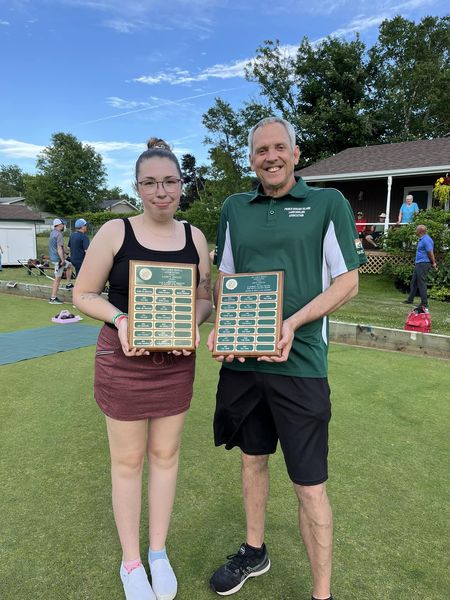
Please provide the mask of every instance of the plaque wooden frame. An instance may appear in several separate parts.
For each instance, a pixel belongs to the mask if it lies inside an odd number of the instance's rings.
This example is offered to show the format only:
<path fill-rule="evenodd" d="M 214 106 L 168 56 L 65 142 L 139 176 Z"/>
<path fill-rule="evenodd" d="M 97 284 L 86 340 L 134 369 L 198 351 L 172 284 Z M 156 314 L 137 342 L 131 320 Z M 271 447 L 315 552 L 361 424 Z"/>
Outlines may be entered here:
<path fill-rule="evenodd" d="M 276 346 L 280 339 L 283 316 L 283 297 L 284 275 L 283 271 L 268 271 L 255 273 L 242 273 L 230 275 L 220 274 L 219 285 L 219 292 L 216 310 L 215 329 L 215 337 L 213 351 L 213 356 L 218 356 L 231 354 L 244 357 L 271 356 L 281 356 L 281 351 Z"/>
<path fill-rule="evenodd" d="M 128 340 L 131 348 L 143 348 L 153 352 L 179 350 L 195 351 L 196 331 L 196 265 L 184 263 L 168 263 L 162 262 L 129 260 L 129 300 L 128 323 Z"/>

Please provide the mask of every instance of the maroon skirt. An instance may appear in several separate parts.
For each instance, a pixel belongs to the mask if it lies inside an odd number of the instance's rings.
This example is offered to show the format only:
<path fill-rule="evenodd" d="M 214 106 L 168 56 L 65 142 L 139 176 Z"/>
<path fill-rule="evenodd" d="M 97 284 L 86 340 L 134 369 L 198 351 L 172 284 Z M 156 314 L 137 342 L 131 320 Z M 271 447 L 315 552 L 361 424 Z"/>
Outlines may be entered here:
<path fill-rule="evenodd" d="M 100 332 L 96 348 L 95 367 L 94 396 L 101 410 L 111 418 L 125 421 L 176 415 L 186 411 L 189 407 L 192 396 L 195 367 L 195 352 L 188 356 L 177 356 L 161 352 L 151 353 L 147 356 L 127 357 L 123 354 L 118 336 L 117 330 L 105 325 Z"/>

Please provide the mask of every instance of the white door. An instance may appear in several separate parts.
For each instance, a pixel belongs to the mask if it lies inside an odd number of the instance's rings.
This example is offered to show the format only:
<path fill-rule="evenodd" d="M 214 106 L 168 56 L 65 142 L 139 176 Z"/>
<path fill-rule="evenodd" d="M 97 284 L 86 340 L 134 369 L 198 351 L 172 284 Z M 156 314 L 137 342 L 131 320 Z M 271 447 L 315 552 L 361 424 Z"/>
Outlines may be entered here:
<path fill-rule="evenodd" d="M 17 265 L 19 260 L 27 260 L 31 258 L 36 259 L 36 250 L 34 230 L 34 226 L 30 227 L 17 227 L 0 230 L 0 243 L 3 249 L 2 263 L 5 265 Z"/>
<path fill-rule="evenodd" d="M 410 186 L 408 187 L 404 187 L 404 191 L 403 202 L 408 194 L 413 195 L 413 201 L 416 202 L 420 210 L 425 210 L 432 207 L 432 194 L 433 186 Z"/>

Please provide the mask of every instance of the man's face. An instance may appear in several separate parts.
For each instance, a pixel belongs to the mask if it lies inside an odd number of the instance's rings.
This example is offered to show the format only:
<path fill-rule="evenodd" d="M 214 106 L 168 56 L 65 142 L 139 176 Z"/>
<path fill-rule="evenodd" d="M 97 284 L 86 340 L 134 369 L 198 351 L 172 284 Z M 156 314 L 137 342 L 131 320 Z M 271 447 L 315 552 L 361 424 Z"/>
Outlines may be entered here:
<path fill-rule="evenodd" d="M 252 154 L 250 160 L 251 167 L 261 182 L 265 193 L 274 197 L 280 197 L 286 194 L 295 184 L 294 169 L 300 159 L 300 151 L 298 147 L 291 148 L 288 134 L 284 126 L 280 123 L 271 123 L 257 129 L 254 134 Z"/>
<path fill-rule="evenodd" d="M 407 196 L 406 199 L 406 203 L 407 205 L 411 205 L 411 204 L 413 200 L 414 199 L 410 196 Z"/>

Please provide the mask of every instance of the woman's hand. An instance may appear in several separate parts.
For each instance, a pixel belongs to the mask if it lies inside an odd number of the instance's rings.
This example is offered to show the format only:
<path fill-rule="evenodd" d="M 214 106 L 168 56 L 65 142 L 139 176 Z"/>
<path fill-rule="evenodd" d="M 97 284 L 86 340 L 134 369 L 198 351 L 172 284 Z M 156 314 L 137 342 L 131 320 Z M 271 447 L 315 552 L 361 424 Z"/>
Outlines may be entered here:
<path fill-rule="evenodd" d="M 149 355 L 149 351 L 144 348 L 137 349 L 135 348 L 130 349 L 128 339 L 128 317 L 123 317 L 125 318 L 121 318 L 118 324 L 118 335 L 124 355 L 128 357 L 140 356 L 145 355 Z"/>

